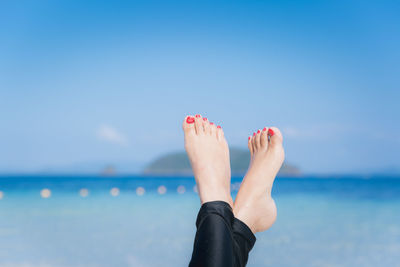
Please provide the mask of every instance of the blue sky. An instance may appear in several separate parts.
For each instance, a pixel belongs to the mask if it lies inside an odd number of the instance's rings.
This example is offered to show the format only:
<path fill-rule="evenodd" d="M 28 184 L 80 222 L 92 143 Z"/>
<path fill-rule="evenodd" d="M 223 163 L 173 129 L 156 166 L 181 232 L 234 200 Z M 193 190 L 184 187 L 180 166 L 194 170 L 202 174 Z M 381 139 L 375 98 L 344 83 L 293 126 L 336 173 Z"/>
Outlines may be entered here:
<path fill-rule="evenodd" d="M 309 173 L 368 172 L 392 167 L 400 168 L 398 153 L 400 149 L 400 20 L 400 5 L 394 1 L 110 1 L 1 1 L 0 9 L 0 172 L 24 172 L 88 162 L 125 162 L 140 165 L 166 152 L 183 149 L 181 123 L 184 115 L 200 113 L 223 126 L 230 146 L 246 147 L 247 136 L 257 129 L 274 124 L 284 132 L 287 160 Z"/>

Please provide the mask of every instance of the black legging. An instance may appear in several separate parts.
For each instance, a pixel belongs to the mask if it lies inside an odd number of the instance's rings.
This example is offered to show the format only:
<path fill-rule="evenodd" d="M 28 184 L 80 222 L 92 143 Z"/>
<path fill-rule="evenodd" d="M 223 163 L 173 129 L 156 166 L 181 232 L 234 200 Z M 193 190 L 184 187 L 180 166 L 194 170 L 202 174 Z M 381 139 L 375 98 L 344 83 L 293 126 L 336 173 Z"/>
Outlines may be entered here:
<path fill-rule="evenodd" d="M 190 267 L 208 267 L 212 266 L 218 267 L 225 266 L 230 267 L 235 266 L 245 266 L 247 262 L 249 253 L 254 245 L 256 238 L 247 225 L 234 217 L 232 210 L 228 203 L 221 201 L 211 201 L 203 204 L 199 211 L 196 223 L 197 230 L 194 243 L 192 258 L 189 264 Z"/>

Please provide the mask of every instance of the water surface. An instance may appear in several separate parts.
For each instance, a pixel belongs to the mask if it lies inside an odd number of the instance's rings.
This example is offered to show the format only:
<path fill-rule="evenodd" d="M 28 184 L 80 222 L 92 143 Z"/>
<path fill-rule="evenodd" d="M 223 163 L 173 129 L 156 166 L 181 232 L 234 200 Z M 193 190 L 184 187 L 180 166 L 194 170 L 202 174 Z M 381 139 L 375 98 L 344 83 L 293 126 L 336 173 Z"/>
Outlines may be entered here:
<path fill-rule="evenodd" d="M 0 190 L 3 194 L 0 200 L 0 266 L 63 266 L 186 266 L 190 258 L 195 230 L 195 221 L 199 206 L 198 196 L 193 189 L 195 185 L 193 178 L 123 177 L 110 178 L 98 177 L 78 177 L 2 176 L 0 180 Z M 257 235 L 257 242 L 250 255 L 248 266 L 400 266 L 400 180 L 377 177 L 370 179 L 342 178 L 311 178 L 297 179 L 277 178 L 273 193 L 278 209 L 278 218 L 274 226 L 268 231 Z M 233 178 L 232 183 L 233 195 L 237 192 L 241 178 Z M 40 193 L 45 187 L 51 191 L 50 198 L 43 198 Z M 89 193 L 85 198 L 80 195 L 80 189 L 87 189 Z M 136 194 L 139 186 L 145 190 L 143 195 Z M 114 195 L 109 194 L 112 187 Z"/>

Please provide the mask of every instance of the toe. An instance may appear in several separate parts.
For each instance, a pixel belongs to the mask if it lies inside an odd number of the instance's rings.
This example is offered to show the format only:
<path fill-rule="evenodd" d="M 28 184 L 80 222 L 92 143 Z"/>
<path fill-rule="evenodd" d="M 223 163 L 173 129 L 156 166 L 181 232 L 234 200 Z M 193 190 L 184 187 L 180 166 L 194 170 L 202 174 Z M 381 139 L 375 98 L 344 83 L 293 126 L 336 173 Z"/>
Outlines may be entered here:
<path fill-rule="evenodd" d="M 183 122 L 183 128 L 185 135 L 188 134 L 194 134 L 196 133 L 195 128 L 195 123 L 194 125 L 195 120 L 194 117 L 189 115 L 190 116 L 186 116 Z"/>
<path fill-rule="evenodd" d="M 217 137 L 217 129 L 216 125 L 212 122 L 210 122 L 209 125 L 210 131 L 212 136 Z"/>
<path fill-rule="evenodd" d="M 217 128 L 217 137 L 220 141 L 221 140 L 224 138 L 224 133 L 221 126 L 219 125 L 215 128 Z"/>
<path fill-rule="evenodd" d="M 266 127 L 261 131 L 260 140 L 260 144 L 262 148 L 266 148 L 268 145 L 268 128 Z"/>
<path fill-rule="evenodd" d="M 260 142 L 261 131 L 259 130 L 257 130 L 255 137 L 255 147 L 258 149 L 261 147 Z"/>
<path fill-rule="evenodd" d="M 199 135 L 205 134 L 204 133 L 203 121 L 201 115 L 197 114 L 195 116 L 195 123 L 196 133 Z"/>
<path fill-rule="evenodd" d="M 252 139 L 250 135 L 248 138 L 248 146 L 250 153 L 251 157 L 253 154 L 253 152 Z"/>
<path fill-rule="evenodd" d="M 211 130 L 210 123 L 209 123 L 207 118 L 205 117 L 202 118 L 203 122 L 203 125 L 205 134 L 210 135 L 211 135 Z"/>
<path fill-rule="evenodd" d="M 270 145 L 273 146 L 281 146 L 283 142 L 283 137 L 279 129 L 275 127 L 270 127 L 268 131 L 268 134 L 270 138 Z"/>
<path fill-rule="evenodd" d="M 254 132 L 251 138 L 251 142 L 253 154 L 256 150 L 257 151 L 256 143 L 255 139 L 256 141 L 256 133 Z"/>

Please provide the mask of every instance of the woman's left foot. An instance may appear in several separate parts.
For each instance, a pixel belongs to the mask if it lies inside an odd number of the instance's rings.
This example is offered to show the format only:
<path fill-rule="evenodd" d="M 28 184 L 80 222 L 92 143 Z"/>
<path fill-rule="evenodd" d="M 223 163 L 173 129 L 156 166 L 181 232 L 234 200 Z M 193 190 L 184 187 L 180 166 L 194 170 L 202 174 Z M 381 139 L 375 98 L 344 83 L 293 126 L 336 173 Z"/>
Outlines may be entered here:
<path fill-rule="evenodd" d="M 234 211 L 235 217 L 242 221 L 251 229 L 253 233 L 264 231 L 271 227 L 275 221 L 277 213 L 275 203 L 271 196 L 271 192 L 274 180 L 284 161 L 284 151 L 282 143 L 283 140 L 281 132 L 275 127 L 261 129 L 251 137 L 249 137 L 248 144 L 251 156 L 251 160 L 250 165 L 237 195 L 234 205 Z"/>

